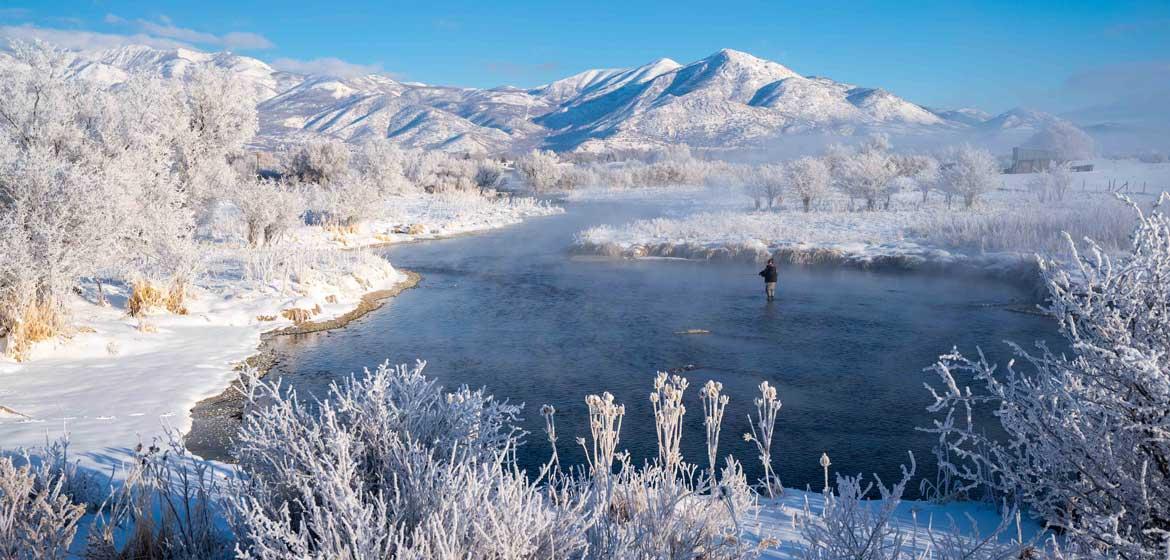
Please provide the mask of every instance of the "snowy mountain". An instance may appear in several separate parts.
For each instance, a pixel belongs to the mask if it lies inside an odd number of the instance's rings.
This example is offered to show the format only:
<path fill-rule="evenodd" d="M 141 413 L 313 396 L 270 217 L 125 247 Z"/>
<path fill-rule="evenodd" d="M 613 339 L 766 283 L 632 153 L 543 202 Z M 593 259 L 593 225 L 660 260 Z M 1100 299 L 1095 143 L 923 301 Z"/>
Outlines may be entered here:
<path fill-rule="evenodd" d="M 817 76 L 804 76 L 778 63 L 727 48 L 686 66 L 665 57 L 635 68 L 590 70 L 531 89 L 508 87 L 481 89 L 440 86 L 398 81 L 382 74 L 348 78 L 282 72 L 259 60 L 230 53 L 131 46 L 79 54 L 72 67 L 75 76 L 108 85 L 119 83 L 135 73 L 180 79 L 193 68 L 220 68 L 249 84 L 256 94 L 260 123 L 257 145 L 271 147 L 326 136 L 352 142 L 382 136 L 404 147 L 479 152 L 518 151 L 538 147 L 566 150 L 644 149 L 676 143 L 705 148 L 749 147 L 793 133 L 854 134 L 864 130 L 902 133 L 969 131 L 985 135 L 1007 131 L 1014 136 L 1039 128 L 1056 117 L 1020 108 L 992 118 L 976 109 L 936 110 L 917 105 L 881 88 L 862 87 Z"/>

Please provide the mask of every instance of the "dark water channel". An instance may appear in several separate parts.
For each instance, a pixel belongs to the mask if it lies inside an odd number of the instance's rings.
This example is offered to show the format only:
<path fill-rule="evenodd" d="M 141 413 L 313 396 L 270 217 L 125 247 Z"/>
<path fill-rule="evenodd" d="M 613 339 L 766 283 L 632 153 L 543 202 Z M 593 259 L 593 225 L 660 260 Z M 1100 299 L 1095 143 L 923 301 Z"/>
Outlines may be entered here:
<path fill-rule="evenodd" d="M 587 436 L 585 395 L 610 390 L 628 409 L 620 444 L 639 462 L 655 453 L 655 435 L 648 397 L 655 371 L 690 367 L 684 454 L 692 462 L 706 463 L 698 388 L 708 379 L 719 380 L 731 398 L 724 424 L 721 454 L 735 453 L 754 481 L 760 471 L 755 452 L 742 438 L 761 380 L 776 384 L 783 404 L 777 423 L 778 472 L 786 486 L 819 488 L 821 452 L 828 451 L 835 470 L 895 477 L 908 449 L 916 452 L 920 474 L 933 474 L 932 437 L 913 428 L 929 424 L 927 382 L 935 379 L 921 370 L 955 345 L 967 353 L 981 346 L 992 360 L 1002 363 L 1011 355 L 1003 340 L 1015 340 L 1029 347 L 1036 338 L 1057 342 L 1054 323 L 1049 318 L 1012 311 L 1035 307 L 1029 291 L 1003 282 L 981 278 L 782 267 L 778 301 L 766 304 L 756 265 L 655 260 L 625 261 L 573 258 L 566 252 L 575 232 L 598 223 L 619 224 L 658 213 L 649 206 L 594 203 L 570 205 L 565 215 L 542 218 L 486 234 L 392 247 L 384 253 L 397 266 L 421 273 L 421 284 L 347 327 L 333 331 L 273 340 L 278 365 L 272 371 L 303 393 L 323 394 L 330 381 L 387 359 L 404 364 L 425 358 L 428 372 L 446 386 L 485 386 L 495 395 L 526 403 L 524 427 L 531 432 L 520 459 L 529 468 L 548 459 L 538 408 L 547 403 L 557 407 L 562 461 L 583 461 L 574 436 Z M 688 328 L 711 331 L 704 335 L 677 335 Z"/>

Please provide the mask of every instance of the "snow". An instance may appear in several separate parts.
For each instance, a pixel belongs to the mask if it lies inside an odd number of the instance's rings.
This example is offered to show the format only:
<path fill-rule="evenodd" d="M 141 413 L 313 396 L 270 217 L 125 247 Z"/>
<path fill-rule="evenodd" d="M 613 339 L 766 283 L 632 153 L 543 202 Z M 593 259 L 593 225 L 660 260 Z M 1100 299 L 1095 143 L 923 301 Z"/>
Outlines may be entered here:
<path fill-rule="evenodd" d="M 155 314 L 144 320 L 145 328 L 125 313 L 126 287 L 104 287 L 112 306 L 95 305 L 93 285 L 70 303 L 78 329 L 69 338 L 38 344 L 24 363 L 0 357 L 0 440 L 3 448 L 34 447 L 68 433 L 72 452 L 83 465 L 108 472 L 110 466 L 131 458 L 133 445 L 161 436 L 165 425 L 186 433 L 191 423 L 189 412 L 198 401 L 222 392 L 235 377 L 234 366 L 255 353 L 263 333 L 293 324 L 279 313 L 287 309 L 322 309 L 313 322 L 336 317 L 354 309 L 365 293 L 392 288 L 407 277 L 385 260 L 365 250 L 344 250 L 466 233 L 511 225 L 529 217 L 561 212 L 559 208 L 530 201 L 494 201 L 472 195 L 408 196 L 388 202 L 380 219 L 372 221 L 355 234 L 339 236 L 305 225 L 292 233 L 292 241 L 281 249 L 283 254 L 302 261 L 302 271 L 287 281 L 250 281 L 242 269 L 264 266 L 250 263 L 244 250 L 223 248 L 214 256 L 212 268 L 195 289 L 189 302 L 187 315 Z M 425 226 L 421 233 L 394 233 L 413 223 Z"/>
<path fill-rule="evenodd" d="M 1058 235 L 1064 229 L 1091 235 L 1107 243 L 1115 238 L 1123 243 L 1133 224 L 1125 219 L 1132 216 L 1107 192 L 1110 185 L 1130 184 L 1129 192 L 1138 203 L 1151 204 L 1157 191 L 1170 190 L 1170 164 L 1145 164 L 1131 160 L 1093 160 L 1094 172 L 1074 173 L 1072 191 L 1066 201 L 1042 205 L 1025 188 L 1030 175 L 1002 175 L 1000 189 L 983 197 L 975 209 L 946 208 L 939 193 L 931 193 L 931 201 L 923 206 L 918 193 L 900 192 L 889 211 L 858 212 L 849 209 L 847 200 L 831 199 L 826 207 L 804 214 L 789 195 L 786 210 L 772 213 L 750 211 L 750 200 L 745 194 L 724 188 L 590 190 L 573 193 L 571 198 L 641 199 L 668 203 L 673 210 L 667 217 L 636 221 L 618 227 L 600 226 L 579 233 L 577 243 L 583 250 L 630 257 L 677 256 L 709 259 L 711 249 L 730 248 L 759 259 L 784 248 L 804 253 L 829 252 L 837 260 L 862 266 L 892 258 L 912 266 L 924 264 L 944 265 L 1011 266 L 1031 261 L 1035 252 L 1057 251 L 1064 246 Z M 1034 226 L 996 230 L 997 224 Z M 1041 233 L 1053 234 L 1046 240 L 1036 238 Z M 1077 222 L 1092 217 L 1090 224 Z"/>
<path fill-rule="evenodd" d="M 1000 512 L 990 504 L 960 501 L 943 503 L 907 500 L 898 504 L 893 525 L 904 531 L 907 541 L 917 538 L 920 546 L 927 546 L 929 534 L 928 527 L 937 531 L 955 529 L 957 533 L 966 536 L 986 536 L 993 532 L 1001 522 Z M 802 558 L 803 547 L 807 542 L 799 528 L 805 520 L 805 507 L 815 517 L 822 514 L 826 496 L 818 492 L 785 488 L 783 496 L 774 500 L 764 499 L 760 501 L 761 510 L 755 524 L 749 523 L 748 537 L 758 542 L 764 538 L 773 538 L 780 542 L 763 554 L 763 558 L 781 559 Z M 1033 539 L 1044 540 L 1043 528 L 1033 520 L 1026 518 L 1021 519 L 1020 532 L 1026 542 Z M 1012 531 L 1000 536 L 1000 542 L 1006 542 L 1018 536 L 1013 523 Z M 880 507 L 881 500 L 869 500 L 868 505 L 874 508 Z"/>

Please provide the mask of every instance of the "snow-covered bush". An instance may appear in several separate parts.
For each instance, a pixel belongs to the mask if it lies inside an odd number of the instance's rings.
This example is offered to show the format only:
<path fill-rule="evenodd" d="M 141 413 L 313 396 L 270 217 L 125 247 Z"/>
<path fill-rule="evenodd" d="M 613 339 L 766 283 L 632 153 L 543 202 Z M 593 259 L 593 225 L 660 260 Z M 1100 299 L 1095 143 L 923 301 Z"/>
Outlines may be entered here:
<path fill-rule="evenodd" d="M 340 232 L 354 232 L 363 220 L 375 217 L 381 208 L 382 196 L 374 183 L 363 182 L 354 177 L 346 177 L 338 181 L 312 188 L 308 192 L 309 206 L 317 223 L 327 228 Z"/>
<path fill-rule="evenodd" d="M 74 503 L 64 491 L 65 483 L 63 477 L 55 476 L 46 462 L 39 465 L 31 464 L 27 457 L 19 465 L 13 457 L 0 455 L 0 558 L 16 560 L 65 559 L 78 528 L 78 523 L 85 512 L 85 505 Z"/>
<path fill-rule="evenodd" d="M 349 166 L 352 155 L 348 146 L 342 142 L 335 140 L 309 141 L 300 147 L 292 154 L 288 165 L 287 174 L 294 177 L 305 183 L 311 183 L 321 185 L 328 185 L 346 179 L 350 171 Z"/>
<path fill-rule="evenodd" d="M 548 151 L 534 150 L 529 153 L 517 159 L 515 165 L 517 171 L 527 184 L 535 191 L 539 193 L 549 191 L 555 188 L 563 175 L 559 160 L 555 153 Z"/>
<path fill-rule="evenodd" d="M 831 167 L 835 184 L 852 199 L 860 199 L 864 201 L 867 210 L 875 210 L 879 199 L 888 197 L 893 179 L 899 175 L 898 161 L 887 149 L 889 143 L 879 136 L 872 142 L 866 144 L 859 150 L 849 153 L 842 153 L 829 156 L 832 162 Z"/>
<path fill-rule="evenodd" d="M 503 178 L 503 169 L 501 165 L 493 160 L 483 160 L 477 164 L 473 179 L 481 194 L 494 190 L 499 186 Z"/>
<path fill-rule="evenodd" d="M 805 212 L 810 211 L 813 202 L 818 200 L 828 192 L 831 179 L 829 168 L 822 159 L 809 156 L 805 156 L 787 163 L 785 167 L 788 182 L 795 196 L 800 199 Z"/>
<path fill-rule="evenodd" d="M 252 247 L 260 247 L 278 240 L 285 231 L 301 223 L 305 208 L 304 194 L 298 189 L 280 181 L 260 178 L 241 179 L 229 196 L 230 202 L 239 209 L 245 238 Z"/>
<path fill-rule="evenodd" d="M 221 489 L 216 474 L 209 463 L 191 456 L 176 433 L 167 433 L 167 442 L 136 446 L 134 461 L 128 463 L 125 479 L 115 486 L 112 493 L 100 509 L 86 544 L 85 557 L 92 559 L 146 558 L 201 559 L 213 560 L 231 558 L 231 537 L 222 531 L 223 519 L 218 510 Z"/>
<path fill-rule="evenodd" d="M 476 189 L 475 176 L 476 167 L 474 162 L 440 151 L 415 151 L 408 154 L 405 169 L 407 179 L 417 188 L 428 193 L 459 192 L 472 191 Z"/>
<path fill-rule="evenodd" d="M 754 514 L 754 496 L 738 463 L 729 459 L 720 477 L 684 463 L 677 444 L 685 408 L 680 404 L 685 381 L 660 374 L 655 394 L 660 398 L 655 421 L 663 431 L 660 460 L 637 469 L 618 447 L 624 408 L 609 396 L 589 396 L 593 437 L 589 472 L 577 474 L 562 472 L 552 460 L 534 479 L 511 461 L 524 433 L 515 426 L 521 408 L 464 387 L 449 393 L 423 374 L 422 362 L 413 367 L 381 365 L 376 371 L 332 385 L 327 398 L 308 404 L 276 382 L 260 382 L 251 376 L 246 384 L 250 411 L 239 434 L 237 454 L 243 477 L 228 495 L 241 553 L 249 558 L 344 557 L 448 558 L 461 557 L 526 558 L 745 558 L 759 551 L 739 536 L 741 525 Z M 555 424 L 551 407 L 545 408 L 548 431 L 555 450 Z"/>
<path fill-rule="evenodd" d="M 956 352 L 942 356 L 933 369 L 941 382 L 930 410 L 942 415 L 928 431 L 938 435 L 941 476 L 952 481 L 953 492 L 972 492 L 981 488 L 1020 499 L 1081 551 L 1130 558 L 1162 558 L 1170 543 L 1170 415 L 1170 316 L 1165 312 L 1170 306 L 1170 220 L 1160 209 L 1140 217 L 1128 255 L 1116 260 L 1090 240 L 1084 254 L 1075 251 L 1072 270 L 1053 260 L 1040 261 L 1051 299 L 1048 310 L 1060 323 L 1060 332 L 1070 341 L 1070 354 L 1054 354 L 1041 344 L 1037 354 L 1015 348 L 1026 369 L 1010 361 L 1002 372 L 983 358 L 969 359 Z M 1007 437 L 1002 440 L 989 436 L 987 429 L 974 424 L 971 410 L 990 407 Z M 974 389 L 959 381 L 970 378 Z"/>
<path fill-rule="evenodd" d="M 1036 194 L 1041 203 L 1051 200 L 1062 201 L 1072 184 L 1072 177 L 1066 165 L 1062 164 L 1053 164 L 1032 175 L 1027 182 L 1027 188 Z"/>
<path fill-rule="evenodd" d="M 1015 541 L 1005 542 L 1000 538 L 1008 532 L 1013 521 L 1019 522 L 1014 510 L 1003 508 L 999 524 L 983 535 L 973 519 L 969 531 L 961 531 L 955 519 L 949 519 L 949 526 L 936 527 L 933 519 L 924 520 L 924 526 L 904 527 L 897 518 L 906 486 L 913 476 L 916 467 L 912 453 L 910 468 L 903 466 L 901 479 L 889 488 L 875 476 L 876 483 L 863 484 L 861 476 L 837 476 L 835 493 L 825 490 L 823 511 L 814 514 L 806 501 L 800 531 L 806 541 L 796 556 L 809 560 L 863 559 L 868 560 L 920 560 L 929 558 L 943 560 L 1000 560 L 1028 558 L 1039 555 L 1032 542 L 1024 542 L 1018 535 Z M 877 500 L 870 499 L 876 485 L 878 492 Z"/>
<path fill-rule="evenodd" d="M 948 150 L 939 171 L 941 188 L 947 195 L 949 203 L 952 196 L 958 196 L 963 199 L 965 207 L 971 208 L 981 195 L 995 189 L 999 183 L 1000 168 L 994 156 L 988 151 L 966 144 L 961 146 Z"/>
<path fill-rule="evenodd" d="M 371 184 L 383 195 L 400 195 L 406 193 L 410 188 L 410 184 L 405 175 L 406 155 L 391 143 L 383 139 L 371 139 L 360 146 L 354 154 L 352 164 L 359 181 Z"/>

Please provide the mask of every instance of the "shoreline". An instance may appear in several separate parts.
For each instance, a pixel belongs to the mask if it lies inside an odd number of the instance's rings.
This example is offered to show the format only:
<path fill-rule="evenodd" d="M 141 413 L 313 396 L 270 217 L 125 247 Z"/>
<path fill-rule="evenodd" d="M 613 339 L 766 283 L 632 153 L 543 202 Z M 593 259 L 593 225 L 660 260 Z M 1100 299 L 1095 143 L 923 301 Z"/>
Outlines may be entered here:
<path fill-rule="evenodd" d="M 238 374 L 220 393 L 200 400 L 189 411 L 191 426 L 183 436 L 185 449 L 206 460 L 231 463 L 229 439 L 242 419 L 245 404 Z M 344 328 L 354 321 L 380 308 L 389 300 L 407 290 L 415 288 L 421 280 L 421 275 L 410 270 L 398 269 L 407 278 L 388 289 L 371 291 L 363 295 L 357 307 L 337 317 L 320 321 L 312 321 L 272 330 L 261 334 L 261 341 L 256 353 L 234 367 L 233 371 L 239 371 L 246 367 L 254 367 L 262 378 L 266 376 L 277 360 L 270 346 L 270 342 L 274 337 L 307 334 Z"/>
<path fill-rule="evenodd" d="M 715 243 L 711 244 L 664 242 L 626 245 L 613 242 L 603 243 L 579 242 L 569 247 L 570 254 L 583 257 L 636 260 L 653 259 L 721 263 L 760 264 L 772 257 L 779 264 L 813 268 L 834 269 L 843 268 L 874 272 L 926 274 L 945 276 L 955 274 L 968 274 L 1017 285 L 1040 295 L 1047 294 L 1034 253 L 996 253 L 984 255 L 972 255 L 917 245 L 900 251 L 872 252 L 853 251 L 843 247 L 791 244 L 780 245 Z"/>

